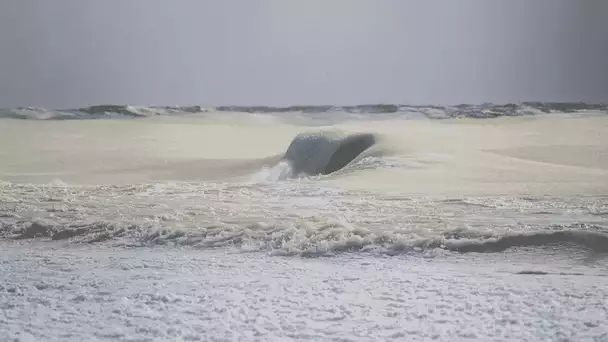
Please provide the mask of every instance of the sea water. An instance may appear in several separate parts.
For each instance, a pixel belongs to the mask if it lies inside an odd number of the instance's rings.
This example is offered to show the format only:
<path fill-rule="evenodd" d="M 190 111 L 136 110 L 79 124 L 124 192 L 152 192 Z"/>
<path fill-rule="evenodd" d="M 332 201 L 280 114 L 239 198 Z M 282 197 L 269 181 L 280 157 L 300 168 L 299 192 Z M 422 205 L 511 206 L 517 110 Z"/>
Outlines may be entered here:
<path fill-rule="evenodd" d="M 608 218 L 608 115 L 600 105 L 524 104 L 447 107 L 375 106 L 345 107 L 235 108 L 99 106 L 74 110 L 19 109 L 1 110 L 0 129 L 0 340 L 261 340 L 377 341 L 382 340 L 595 340 L 608 340 L 607 284 Z M 352 143 L 358 135 L 374 137 L 364 147 Z M 323 173 L 328 163 L 339 161 L 340 169 Z"/>

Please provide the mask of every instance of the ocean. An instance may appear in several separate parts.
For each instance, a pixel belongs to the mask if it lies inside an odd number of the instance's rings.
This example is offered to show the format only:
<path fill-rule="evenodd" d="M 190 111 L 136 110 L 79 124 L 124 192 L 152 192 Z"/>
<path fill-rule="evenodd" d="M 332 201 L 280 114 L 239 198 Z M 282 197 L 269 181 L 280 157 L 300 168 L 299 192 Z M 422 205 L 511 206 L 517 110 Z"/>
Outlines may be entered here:
<path fill-rule="evenodd" d="M 186 341 L 608 341 L 608 104 L 526 102 L 501 105 L 416 106 L 396 105 L 257 107 L 160 106 L 156 107 L 112 105 L 63 110 L 20 108 L 0 110 L 0 341 L 23 341 Z"/>

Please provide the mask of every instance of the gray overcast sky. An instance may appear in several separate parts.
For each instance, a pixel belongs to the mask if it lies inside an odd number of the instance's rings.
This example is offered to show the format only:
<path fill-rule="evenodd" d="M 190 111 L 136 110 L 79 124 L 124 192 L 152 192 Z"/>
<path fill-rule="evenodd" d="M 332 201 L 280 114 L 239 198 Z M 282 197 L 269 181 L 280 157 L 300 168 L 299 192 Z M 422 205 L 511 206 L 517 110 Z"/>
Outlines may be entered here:
<path fill-rule="evenodd" d="M 608 1 L 602 0 L 307 0 L 1 0 L 0 5 L 0 107 L 23 106 L 70 107 L 101 103 L 155 105 L 196 104 L 212 105 L 231 104 L 351 104 L 384 102 L 415 104 L 442 104 L 521 101 L 526 100 L 608 102 Z"/>

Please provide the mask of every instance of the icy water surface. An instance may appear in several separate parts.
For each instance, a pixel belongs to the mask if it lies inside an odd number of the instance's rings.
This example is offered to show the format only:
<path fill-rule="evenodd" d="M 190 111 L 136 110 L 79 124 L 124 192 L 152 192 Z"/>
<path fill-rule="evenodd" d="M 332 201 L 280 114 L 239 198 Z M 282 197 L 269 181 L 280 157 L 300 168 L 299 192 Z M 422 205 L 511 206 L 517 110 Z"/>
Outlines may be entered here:
<path fill-rule="evenodd" d="M 606 304 L 608 236 L 608 118 L 600 107 L 567 110 L 537 105 L 525 107 L 410 108 L 350 109 L 291 112 L 255 110 L 251 113 L 234 113 L 228 108 L 214 110 L 167 108 L 153 115 L 130 115 L 133 111 L 152 113 L 141 108 L 93 108 L 61 112 L 32 109 L 11 110 L 24 120 L 0 119 L 0 340 L 213 340 L 230 341 L 305 340 L 336 341 L 433 340 L 608 341 L 608 313 Z"/>

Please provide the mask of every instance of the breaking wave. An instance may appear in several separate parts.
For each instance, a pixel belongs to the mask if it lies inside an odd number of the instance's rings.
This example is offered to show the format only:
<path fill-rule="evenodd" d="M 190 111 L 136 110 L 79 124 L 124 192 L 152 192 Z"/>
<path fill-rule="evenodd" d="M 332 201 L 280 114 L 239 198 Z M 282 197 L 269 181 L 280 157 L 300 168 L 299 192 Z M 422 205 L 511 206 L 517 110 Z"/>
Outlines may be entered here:
<path fill-rule="evenodd" d="M 496 253 L 515 248 L 528 247 L 576 247 L 583 248 L 595 253 L 608 253 L 608 232 L 602 231 L 568 229 L 566 226 L 561 231 L 541 231 L 506 235 L 497 237 L 473 231 L 450 231 L 427 237 L 416 237 L 412 234 L 396 231 L 379 232 L 363 227 L 356 227 L 339 220 L 328 220 L 324 222 L 303 222 L 296 224 L 276 223 L 272 224 L 261 222 L 240 225 L 228 224 L 213 224 L 193 230 L 177 229 L 164 229 L 153 223 L 144 224 L 104 221 L 63 224 L 47 220 L 21 220 L 12 224 L 2 224 L 0 232 L 1 237 L 16 240 L 30 239 L 65 240 L 75 243 L 99 243 L 108 242 L 118 246 L 145 246 L 162 245 L 189 246 L 197 248 L 215 248 L 222 247 L 235 248 L 245 251 L 271 252 L 276 255 L 325 256 L 343 252 L 367 252 L 393 255 L 402 253 L 440 250 L 461 253 Z"/>
<path fill-rule="evenodd" d="M 161 245 L 190 246 L 196 248 L 235 248 L 242 251 L 256 251 L 282 255 L 317 256 L 348 252 L 364 252 L 386 254 L 429 251 L 492 253 L 520 247 L 553 248 L 576 246 L 598 253 L 608 253 L 608 227 L 595 223 L 583 223 L 596 221 L 594 213 L 606 211 L 606 204 L 602 198 L 582 199 L 572 202 L 552 198 L 520 199 L 514 198 L 507 202 L 501 197 L 473 198 L 465 201 L 416 198 L 381 197 L 366 192 L 348 193 L 338 189 L 287 181 L 282 184 L 246 184 L 189 183 L 92 187 L 61 185 L 39 185 L 0 183 L 0 238 L 16 240 L 29 239 L 56 240 L 92 244 L 101 243 L 122 246 L 146 246 Z M 564 218 L 558 214 L 549 220 L 534 213 L 558 207 L 573 214 L 566 223 L 549 224 Z M 516 218 L 521 225 L 508 224 Z M 485 204 L 470 206 L 465 203 L 479 203 Z"/>
<path fill-rule="evenodd" d="M 306 175 L 326 175 L 340 170 L 352 162 L 375 144 L 378 138 L 374 135 L 369 133 L 363 133 L 347 135 L 336 132 L 317 132 L 315 133 L 304 133 L 300 134 L 293 139 L 286 152 L 283 158 L 290 164 L 292 175 L 297 176 L 301 174 Z"/>
<path fill-rule="evenodd" d="M 506 116 L 523 116 L 556 113 L 573 113 L 589 111 L 608 113 L 608 104 L 591 104 L 575 102 L 523 102 L 516 104 L 464 104 L 452 106 L 420 106 L 393 104 L 374 104 L 350 106 L 287 106 L 283 107 L 265 106 L 232 106 L 206 107 L 197 105 L 189 106 L 166 106 L 152 107 L 125 105 L 97 105 L 83 108 L 58 110 L 28 107 L 0 109 L 0 118 L 43 120 L 95 119 L 120 117 L 129 118 L 136 118 L 156 116 L 170 116 L 199 114 L 219 112 L 273 114 L 277 115 L 293 113 L 311 117 L 315 117 L 322 113 L 342 114 L 352 119 L 358 114 L 395 115 L 414 118 L 443 119 L 464 117 L 469 118 L 492 118 Z"/>
<path fill-rule="evenodd" d="M 382 149 L 377 147 L 376 143 L 381 139 L 378 135 L 370 133 L 347 133 L 338 131 L 320 130 L 322 131 L 300 133 L 292 140 L 285 153 L 279 156 L 275 156 L 265 159 L 270 160 L 277 159 L 276 164 L 270 166 L 266 166 L 252 176 L 252 181 L 256 182 L 269 181 L 273 182 L 308 176 L 330 175 L 339 171 L 346 172 L 351 169 L 361 169 L 362 164 L 368 161 L 366 169 L 386 166 L 379 157 L 387 153 Z"/>

